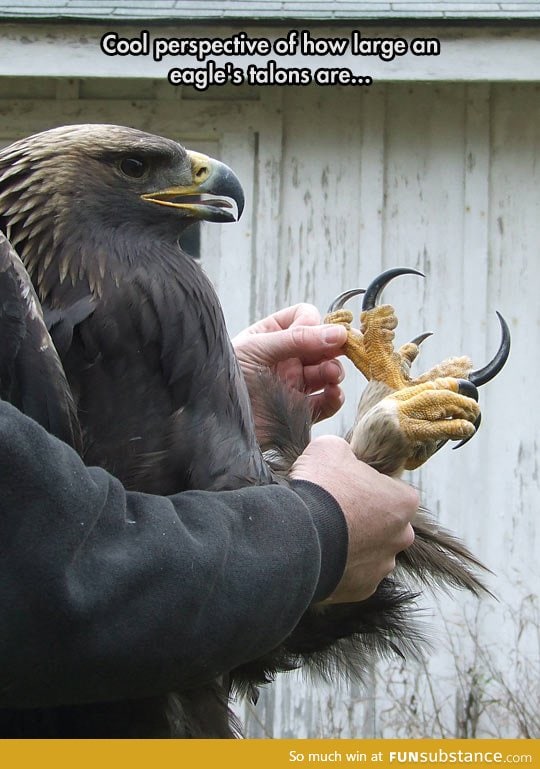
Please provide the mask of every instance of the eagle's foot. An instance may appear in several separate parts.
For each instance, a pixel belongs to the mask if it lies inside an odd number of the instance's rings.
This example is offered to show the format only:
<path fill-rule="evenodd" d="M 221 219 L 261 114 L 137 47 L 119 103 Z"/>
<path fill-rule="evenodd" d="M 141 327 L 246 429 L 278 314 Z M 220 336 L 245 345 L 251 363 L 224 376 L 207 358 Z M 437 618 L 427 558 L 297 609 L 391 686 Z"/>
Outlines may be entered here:
<path fill-rule="evenodd" d="M 389 281 L 400 274 L 421 274 L 407 268 L 396 268 L 384 272 L 372 281 L 366 290 L 356 289 L 344 292 L 331 305 L 326 321 L 342 323 L 348 328 L 349 338 L 344 351 L 367 378 L 369 383 L 360 400 L 355 424 L 350 434 L 350 442 L 357 456 L 383 472 L 390 474 L 418 467 L 448 440 L 461 440 L 460 446 L 474 435 L 480 423 L 477 388 L 491 380 L 503 367 L 510 351 L 510 331 L 498 312 L 502 335 L 500 347 L 493 359 L 483 368 L 473 371 L 470 359 L 464 356 L 447 359 L 414 379 L 410 376 L 411 366 L 418 354 L 420 345 L 429 334 L 423 334 L 395 351 L 393 344 L 397 318 L 391 305 L 377 305 L 380 294 Z M 361 330 L 352 328 L 352 314 L 343 309 L 344 302 L 361 293 L 365 294 L 362 305 Z"/>
<path fill-rule="evenodd" d="M 348 338 L 343 350 L 356 367 L 370 381 L 375 381 L 395 391 L 409 385 L 410 381 L 409 371 L 412 363 L 418 355 L 419 345 L 426 335 L 419 337 L 395 351 L 393 346 L 394 332 L 398 322 L 394 309 L 389 305 L 378 305 L 377 301 L 384 287 L 396 276 L 410 273 L 421 274 L 407 268 L 396 268 L 385 272 L 370 283 L 367 290 L 353 289 L 345 292 L 338 296 L 331 305 L 324 322 L 342 324 L 347 328 Z M 365 294 L 362 306 L 360 331 L 352 327 L 353 316 L 351 312 L 343 308 L 344 303 L 358 294 Z"/>
<path fill-rule="evenodd" d="M 352 432 L 351 445 L 356 455 L 383 473 L 394 475 L 405 469 L 411 470 L 420 466 L 448 440 L 468 440 L 475 432 L 475 424 L 479 422 L 480 410 L 476 401 L 472 398 L 461 394 L 461 381 L 448 376 L 419 384 L 412 384 L 387 395 L 361 414 Z"/>
<path fill-rule="evenodd" d="M 405 388 L 384 399 L 388 401 L 390 408 L 395 407 L 400 429 L 411 448 L 410 455 L 405 464 L 405 469 L 410 470 L 417 468 L 443 444 L 448 440 L 468 440 L 474 435 L 480 415 L 480 409 L 477 402 L 472 398 L 460 393 L 460 380 L 450 377 L 445 377 Z"/>
<path fill-rule="evenodd" d="M 386 385 L 393 391 L 409 385 L 410 381 L 409 372 L 412 363 L 419 353 L 419 343 L 413 341 L 401 346 L 397 352 L 393 348 L 394 332 L 398 322 L 394 309 L 391 305 L 380 305 L 361 313 L 361 331 L 352 327 L 353 316 L 350 311 L 341 309 L 328 313 L 324 319 L 324 323 L 335 323 L 343 325 L 348 330 L 348 337 L 343 349 L 347 356 L 355 366 L 369 381 L 374 380 Z"/>

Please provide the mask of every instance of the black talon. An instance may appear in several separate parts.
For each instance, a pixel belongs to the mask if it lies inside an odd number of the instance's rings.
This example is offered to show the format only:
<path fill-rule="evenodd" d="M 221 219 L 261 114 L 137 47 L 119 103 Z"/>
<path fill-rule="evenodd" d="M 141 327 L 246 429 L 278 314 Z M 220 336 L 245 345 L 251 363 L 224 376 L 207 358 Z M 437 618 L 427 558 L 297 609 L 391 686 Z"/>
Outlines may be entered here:
<path fill-rule="evenodd" d="M 392 268 L 382 273 L 372 281 L 366 290 L 362 306 L 362 310 L 364 311 L 373 309 L 376 305 L 381 293 L 387 284 L 394 278 L 400 275 L 409 274 L 414 274 L 424 277 L 423 273 L 413 269 L 407 268 Z"/>
<path fill-rule="evenodd" d="M 509 355 L 511 343 L 511 337 L 509 328 L 506 322 L 500 313 L 496 312 L 498 318 L 501 326 L 502 336 L 500 347 L 493 359 L 487 365 L 480 369 L 473 371 L 469 374 L 469 381 L 478 387 L 484 385 L 496 376 L 504 366 Z"/>
<path fill-rule="evenodd" d="M 459 394 L 469 397 L 478 402 L 479 398 L 477 388 L 475 384 L 469 380 L 462 379 L 458 379 L 458 390 Z"/>
<path fill-rule="evenodd" d="M 470 380 L 458 379 L 458 390 L 459 394 L 469 397 L 478 402 L 479 397 L 477 388 Z M 454 446 L 453 449 L 460 448 L 468 442 L 472 436 L 468 438 L 462 439 L 459 443 Z M 475 428 L 475 434 L 480 424 L 481 418 L 480 414 L 474 424 Z"/>
<path fill-rule="evenodd" d="M 410 344 L 415 344 L 413 345 L 419 346 L 429 337 L 434 334 L 432 333 L 434 332 L 426 332 L 424 333 L 419 335 L 411 340 L 410 339 Z"/>
<path fill-rule="evenodd" d="M 327 314 L 335 312 L 343 308 L 344 304 L 350 299 L 355 296 L 365 293 L 365 289 L 361 288 L 357 288 L 346 291 L 342 293 L 336 298 L 332 302 L 328 309 Z"/>
<path fill-rule="evenodd" d="M 499 349 L 494 357 L 487 365 L 480 369 L 470 372 L 468 380 L 459 380 L 459 392 L 478 401 L 478 393 L 477 388 L 492 380 L 501 370 L 505 364 L 509 355 L 511 343 L 511 337 L 508 325 L 500 313 L 497 312 L 502 332 L 502 337 Z M 452 448 L 457 449 L 469 442 L 470 438 L 465 438 Z M 481 414 L 474 423 L 476 434 L 481 422 Z"/>

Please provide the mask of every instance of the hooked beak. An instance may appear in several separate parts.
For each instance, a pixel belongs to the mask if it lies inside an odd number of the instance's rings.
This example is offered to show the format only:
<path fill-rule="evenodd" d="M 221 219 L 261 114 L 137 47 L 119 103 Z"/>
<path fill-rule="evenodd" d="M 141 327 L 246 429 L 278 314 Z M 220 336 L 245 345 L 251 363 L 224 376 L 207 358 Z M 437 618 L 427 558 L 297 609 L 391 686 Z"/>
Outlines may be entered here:
<path fill-rule="evenodd" d="M 176 186 L 144 194 L 140 197 L 146 201 L 184 211 L 190 218 L 221 223 L 237 221 L 241 216 L 244 206 L 244 193 L 238 178 L 228 166 L 203 154 L 187 150 L 191 165 L 191 184 Z"/>

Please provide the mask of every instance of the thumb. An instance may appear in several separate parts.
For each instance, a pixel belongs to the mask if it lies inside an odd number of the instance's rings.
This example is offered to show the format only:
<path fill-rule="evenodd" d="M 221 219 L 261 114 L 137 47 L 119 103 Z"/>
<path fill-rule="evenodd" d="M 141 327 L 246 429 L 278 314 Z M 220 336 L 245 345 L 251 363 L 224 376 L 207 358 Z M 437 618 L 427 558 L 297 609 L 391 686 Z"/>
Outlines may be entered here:
<path fill-rule="evenodd" d="M 316 363 L 325 358 L 332 358 L 339 354 L 347 339 L 347 331 L 343 326 L 337 325 L 303 326 L 297 325 L 282 331 L 273 332 L 265 335 L 265 354 L 269 363 L 273 365 L 290 358 L 299 358 L 305 363 Z"/>

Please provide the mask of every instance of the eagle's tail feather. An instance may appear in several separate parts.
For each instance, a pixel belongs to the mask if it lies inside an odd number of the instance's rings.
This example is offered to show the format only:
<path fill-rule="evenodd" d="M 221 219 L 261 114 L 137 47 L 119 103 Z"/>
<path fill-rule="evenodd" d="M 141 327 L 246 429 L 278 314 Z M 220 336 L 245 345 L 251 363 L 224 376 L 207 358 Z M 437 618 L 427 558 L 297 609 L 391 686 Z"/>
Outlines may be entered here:
<path fill-rule="evenodd" d="M 397 560 L 400 570 L 413 577 L 415 581 L 431 588 L 439 587 L 467 589 L 475 595 L 487 594 L 492 595 L 474 571 L 478 570 L 489 571 L 473 554 L 462 541 L 446 529 L 442 528 L 426 509 L 421 508 L 414 521 L 415 539 L 413 546 L 399 554 Z"/>
<path fill-rule="evenodd" d="M 374 659 L 396 657 L 418 659 L 429 644 L 427 633 L 415 619 L 419 611 L 416 605 L 417 596 L 389 577 L 381 583 L 375 594 L 363 602 L 346 604 L 320 604 L 309 609 L 295 629 L 282 645 L 260 659 L 249 663 L 234 671 L 232 677 L 234 688 L 241 693 L 254 696 L 254 686 L 272 681 L 276 673 L 303 667 L 305 671 L 317 674 L 327 680 L 335 680 L 337 675 L 366 682 L 366 675 L 373 665 Z"/>

